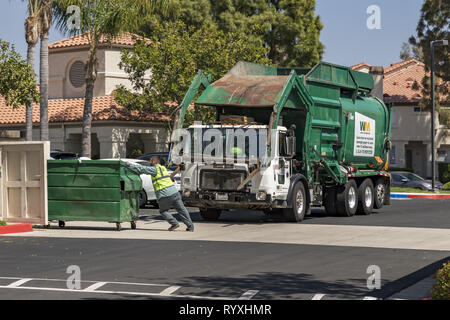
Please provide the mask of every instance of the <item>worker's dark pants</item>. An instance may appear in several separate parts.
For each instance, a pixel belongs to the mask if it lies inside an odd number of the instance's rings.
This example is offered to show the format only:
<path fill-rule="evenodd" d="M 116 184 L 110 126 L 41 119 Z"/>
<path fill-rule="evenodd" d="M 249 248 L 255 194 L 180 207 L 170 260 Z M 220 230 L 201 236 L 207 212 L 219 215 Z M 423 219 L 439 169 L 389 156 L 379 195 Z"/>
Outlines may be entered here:
<path fill-rule="evenodd" d="M 158 201 L 160 213 L 166 221 L 167 221 L 172 225 L 177 225 L 178 223 L 177 219 L 175 219 L 173 215 L 168 212 L 172 207 L 176 210 L 184 224 L 190 229 L 194 227 L 194 226 L 189 213 L 185 207 L 182 201 L 181 195 L 177 191 L 177 193 L 172 195 L 172 196 L 160 198 Z"/>

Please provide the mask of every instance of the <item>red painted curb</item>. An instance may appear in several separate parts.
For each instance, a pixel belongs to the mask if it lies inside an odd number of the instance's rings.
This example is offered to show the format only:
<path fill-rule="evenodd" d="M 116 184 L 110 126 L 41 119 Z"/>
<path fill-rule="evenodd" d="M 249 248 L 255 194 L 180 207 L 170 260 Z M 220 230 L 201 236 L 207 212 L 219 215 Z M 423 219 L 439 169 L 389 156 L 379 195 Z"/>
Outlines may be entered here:
<path fill-rule="evenodd" d="M 33 232 L 32 225 L 30 224 L 11 224 L 13 225 L 1 226 L 0 227 L 0 235 L 4 234 L 23 233 L 29 232 Z"/>
<path fill-rule="evenodd" d="M 428 195 L 429 194 L 425 195 L 410 195 L 407 197 L 412 198 L 420 198 L 437 199 L 450 199 L 450 194 L 444 194 L 440 195 L 436 194 L 437 195 L 432 194 Z"/>

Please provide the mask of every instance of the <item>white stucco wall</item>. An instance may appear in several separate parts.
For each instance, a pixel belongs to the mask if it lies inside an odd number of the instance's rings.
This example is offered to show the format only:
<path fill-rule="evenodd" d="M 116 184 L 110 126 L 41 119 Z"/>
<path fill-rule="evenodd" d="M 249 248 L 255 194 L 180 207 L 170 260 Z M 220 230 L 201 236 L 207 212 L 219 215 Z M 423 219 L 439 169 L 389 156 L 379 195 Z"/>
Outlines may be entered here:
<path fill-rule="evenodd" d="M 82 50 L 54 51 L 50 50 L 49 55 L 49 99 L 77 98 L 81 98 L 85 96 L 85 86 L 78 88 L 73 87 L 69 80 L 69 71 L 72 64 L 78 60 L 86 62 L 88 58 L 88 52 L 86 48 Z M 94 89 L 94 96 L 104 96 L 105 94 L 104 76 L 105 70 L 105 49 L 99 49 L 98 54 L 98 77 Z"/>

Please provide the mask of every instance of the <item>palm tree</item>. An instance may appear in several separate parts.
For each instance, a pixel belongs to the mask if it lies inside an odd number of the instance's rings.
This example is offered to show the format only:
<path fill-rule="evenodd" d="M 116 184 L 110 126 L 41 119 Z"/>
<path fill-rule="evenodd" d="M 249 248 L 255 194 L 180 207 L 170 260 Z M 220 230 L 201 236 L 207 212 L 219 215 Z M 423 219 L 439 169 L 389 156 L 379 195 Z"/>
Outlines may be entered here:
<path fill-rule="evenodd" d="M 40 27 L 40 36 L 41 40 L 40 49 L 40 90 L 41 94 L 40 109 L 40 141 L 49 141 L 48 107 L 48 88 L 49 74 L 48 51 L 49 32 L 52 22 L 52 4 L 56 0 L 40 0 L 41 6 L 39 19 Z"/>
<path fill-rule="evenodd" d="M 85 98 L 82 129 L 82 156 L 91 158 L 91 136 L 92 114 L 92 103 L 94 91 L 94 87 L 97 76 L 98 66 L 98 59 L 97 54 L 99 45 L 104 39 L 110 41 L 124 32 L 136 32 L 143 17 L 154 12 L 163 13 L 167 13 L 170 6 L 169 0 L 60 0 L 55 3 L 55 8 L 54 12 L 56 19 L 57 26 L 65 33 L 71 35 L 83 34 L 87 37 L 89 44 L 89 54 L 85 66 L 85 79 L 86 83 Z M 72 13 L 67 12 L 68 7 L 73 5 L 77 6 L 81 9 L 80 28 L 75 30 L 67 25 Z"/>
<path fill-rule="evenodd" d="M 35 54 L 35 49 L 36 45 L 39 40 L 40 30 L 40 25 L 39 21 L 40 9 L 41 0 L 28 0 L 28 16 L 25 22 L 25 36 L 27 44 L 27 60 L 32 69 L 34 70 Z M 31 98 L 30 98 L 26 105 L 26 141 L 32 141 L 33 117 L 33 102 Z"/>

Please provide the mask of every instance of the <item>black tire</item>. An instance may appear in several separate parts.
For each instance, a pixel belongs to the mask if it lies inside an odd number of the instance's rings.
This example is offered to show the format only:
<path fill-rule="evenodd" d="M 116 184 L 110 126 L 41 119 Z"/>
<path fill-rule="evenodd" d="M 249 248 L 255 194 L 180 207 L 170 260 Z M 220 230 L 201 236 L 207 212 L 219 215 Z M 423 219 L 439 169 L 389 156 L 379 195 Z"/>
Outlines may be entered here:
<path fill-rule="evenodd" d="M 373 183 L 371 179 L 365 179 L 360 185 L 358 189 L 358 204 L 357 213 L 361 215 L 370 215 L 372 212 L 374 204 L 374 188 Z"/>
<path fill-rule="evenodd" d="M 139 204 L 140 208 L 145 208 L 146 204 L 147 204 L 147 200 L 148 200 L 146 192 L 142 189 L 139 194 Z"/>
<path fill-rule="evenodd" d="M 386 198 L 387 192 L 386 182 L 384 178 L 380 178 L 376 180 L 374 187 L 374 206 L 372 206 L 376 209 L 381 209 L 383 206 Z"/>
<path fill-rule="evenodd" d="M 337 214 L 336 201 L 336 187 L 331 187 L 333 188 L 328 188 L 324 191 L 323 198 L 323 204 L 327 215 L 334 216 Z"/>
<path fill-rule="evenodd" d="M 157 201 L 155 199 L 154 201 L 150 201 L 150 203 L 155 209 L 159 209 L 159 205 Z"/>
<path fill-rule="evenodd" d="M 344 186 L 340 186 L 337 191 L 336 200 L 337 213 L 341 216 L 349 217 L 354 216 L 357 210 L 358 204 L 358 190 L 356 182 L 353 180 L 349 180 Z"/>
<path fill-rule="evenodd" d="M 130 225 L 131 223 L 131 229 L 134 230 L 136 229 L 136 222 L 135 221 L 131 221 Z"/>
<path fill-rule="evenodd" d="M 218 220 L 221 214 L 222 210 L 218 209 L 200 209 L 200 214 L 203 219 L 207 221 L 214 221 Z"/>
<path fill-rule="evenodd" d="M 298 182 L 294 187 L 292 194 L 292 198 L 290 199 L 292 204 L 292 208 L 283 209 L 283 215 L 286 221 L 291 222 L 300 222 L 304 219 L 307 209 L 309 205 L 307 200 L 305 188 L 302 182 Z"/>
<path fill-rule="evenodd" d="M 59 228 L 64 228 L 65 226 L 65 222 L 64 221 L 60 221 L 58 222 Z"/>

